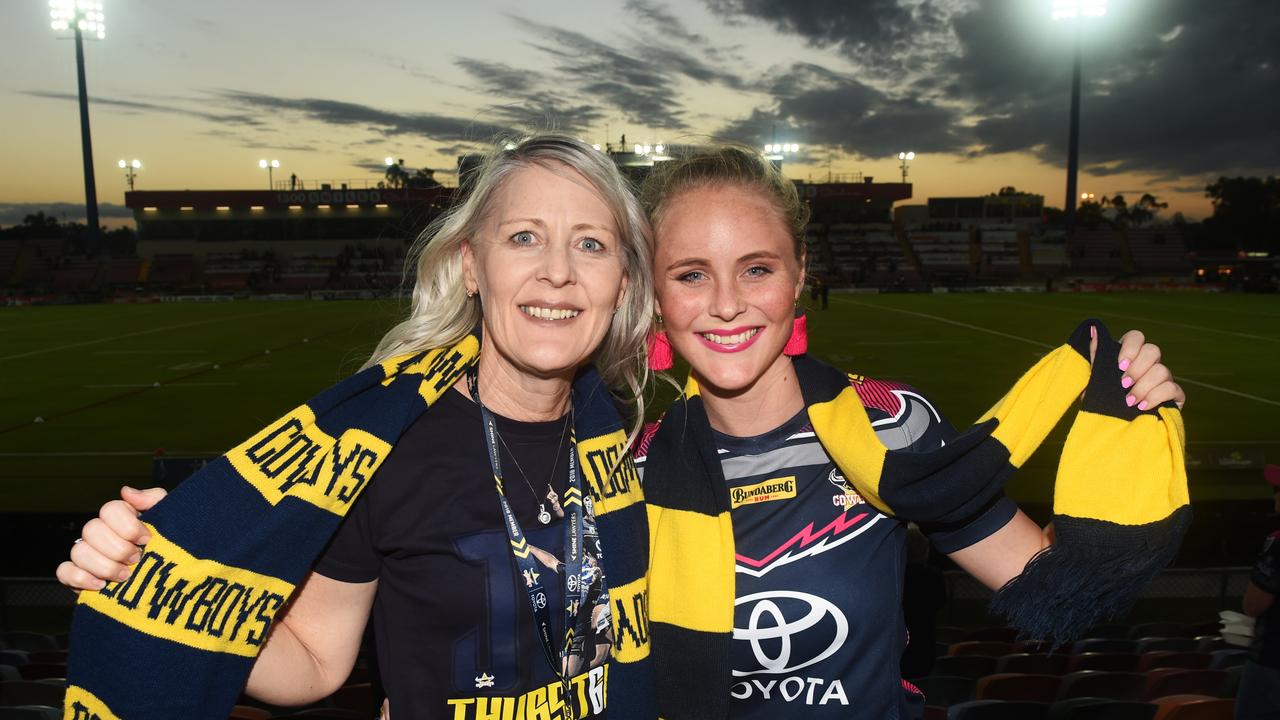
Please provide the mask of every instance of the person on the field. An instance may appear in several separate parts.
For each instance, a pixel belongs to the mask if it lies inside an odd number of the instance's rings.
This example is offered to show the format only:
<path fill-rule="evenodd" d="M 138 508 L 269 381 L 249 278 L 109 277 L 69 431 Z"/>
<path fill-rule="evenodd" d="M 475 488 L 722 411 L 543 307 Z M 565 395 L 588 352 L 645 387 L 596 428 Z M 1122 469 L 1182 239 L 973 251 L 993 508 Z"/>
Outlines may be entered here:
<path fill-rule="evenodd" d="M 664 339 L 692 368 L 686 392 L 658 424 L 647 427 L 634 454 L 644 480 L 652 536 L 649 600 L 651 648 L 658 683 L 659 714 L 666 718 L 919 718 L 925 699 L 898 676 L 905 635 L 901 602 L 906 524 L 879 511 L 851 484 L 819 435 L 813 401 L 802 392 L 806 376 L 830 372 L 804 354 L 793 313 L 804 285 L 806 208 L 773 165 L 748 149 L 724 148 L 657 166 L 640 192 L 655 232 L 655 286 L 663 330 L 649 356 L 661 358 Z M 951 521 L 922 527 L 937 548 L 993 590 L 1016 576 L 1051 540 L 999 492 Z M 880 442 L 890 450 L 932 451 L 952 444 L 959 434 L 922 392 L 904 384 L 836 372 L 834 383 L 857 391 L 850 413 L 864 412 Z M 1134 331 L 1126 335 L 1118 357 L 1131 404 L 1143 409 L 1186 398 L 1160 360 L 1159 350 Z M 848 446 L 834 448 L 854 455 L 875 450 Z M 732 557 L 719 557 L 712 548 L 732 548 Z"/>
<path fill-rule="evenodd" d="M 1265 538 L 1262 550 L 1254 564 L 1243 598 L 1243 612 L 1255 619 L 1254 634 L 1236 698 L 1235 714 L 1236 720 L 1275 720 L 1280 717 L 1280 603 L 1275 602 L 1280 590 L 1280 529 Z M 1274 511 L 1280 515 L 1280 465 L 1267 465 L 1264 471 L 1265 480 L 1272 486 Z"/>
<path fill-rule="evenodd" d="M 329 696 L 349 676 L 366 622 L 372 614 L 383 687 L 398 718 L 509 717 L 514 707 L 556 707 L 556 717 L 604 717 L 608 631 L 604 550 L 591 500 L 571 476 L 584 408 L 623 429 L 608 389 L 643 413 L 644 337 L 652 312 L 649 225 L 611 158 L 572 138 L 544 134 L 495 152 L 465 184 L 466 197 L 421 237 L 412 255 L 416 280 L 412 314 L 383 338 L 366 367 L 416 351 L 453 346 L 482 326 L 478 362 L 405 430 L 284 612 L 278 614 L 248 678 L 246 693 L 271 704 L 299 706 Z M 164 490 L 126 490 L 89 522 L 56 575 L 70 587 L 95 591 L 128 577 L 150 535 L 138 516 L 164 498 Z M 520 568 L 510 527 L 518 526 L 542 563 Z M 591 398 L 578 398 L 579 384 L 595 361 L 604 380 Z M 571 521 L 577 520 L 578 574 L 564 572 Z"/>

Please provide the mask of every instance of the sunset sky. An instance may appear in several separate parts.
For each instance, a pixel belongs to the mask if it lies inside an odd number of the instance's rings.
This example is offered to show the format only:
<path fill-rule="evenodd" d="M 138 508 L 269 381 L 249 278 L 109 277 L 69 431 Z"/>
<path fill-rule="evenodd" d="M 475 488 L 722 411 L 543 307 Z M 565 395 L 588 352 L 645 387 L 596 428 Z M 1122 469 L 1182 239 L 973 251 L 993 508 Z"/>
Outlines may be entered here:
<path fill-rule="evenodd" d="M 512 130 L 551 126 L 599 143 L 626 133 L 628 142 L 701 143 L 714 138 L 801 143 L 803 153 L 783 166 L 790 177 L 819 180 L 832 173 L 861 172 L 886 182 L 898 178 L 898 151 L 917 152 L 909 173 L 917 203 L 931 196 L 986 194 L 1008 185 L 1046 195 L 1047 205 L 1063 205 L 1072 26 L 1049 20 L 1051 0 L 600 0 L 596 2 L 268 1 L 106 0 L 107 38 L 85 44 L 97 184 L 104 224 L 119 224 L 125 182 L 116 160 L 140 158 L 139 189 L 265 188 L 259 158 L 279 159 L 276 178 L 379 180 L 385 155 L 405 158 L 408 168 L 431 167 L 448 183 L 458 156 Z M 1083 23 L 1084 79 L 1081 190 L 1102 194 L 1152 192 L 1190 218 L 1211 212 L 1202 188 L 1220 175 L 1276 174 L 1280 164 L 1280 5 L 1272 0 L 1109 0 L 1107 16 Z M 5 0 L 0 7 L 0 225 L 40 208 L 76 217 L 84 200 L 73 44 L 52 31 L 45 0 Z"/>

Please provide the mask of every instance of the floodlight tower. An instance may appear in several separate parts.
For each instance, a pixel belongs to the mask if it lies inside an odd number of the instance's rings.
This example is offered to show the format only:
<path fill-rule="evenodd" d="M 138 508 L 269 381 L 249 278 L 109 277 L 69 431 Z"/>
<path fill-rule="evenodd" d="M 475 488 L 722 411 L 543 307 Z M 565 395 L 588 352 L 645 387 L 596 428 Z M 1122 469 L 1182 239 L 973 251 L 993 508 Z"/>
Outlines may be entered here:
<path fill-rule="evenodd" d="M 125 170 L 125 175 L 130 192 L 134 190 L 136 171 L 142 167 L 140 160 L 136 159 L 129 161 L 122 159 L 118 161 L 118 167 Z"/>
<path fill-rule="evenodd" d="M 1053 0 L 1051 17 L 1055 21 L 1066 21 L 1073 25 L 1074 37 L 1073 60 L 1068 149 L 1068 161 L 1065 216 L 1065 222 L 1068 235 L 1072 234 L 1075 226 L 1079 145 L 1079 116 L 1082 63 L 1081 37 L 1082 33 L 1082 21 L 1089 18 L 1096 18 L 1104 16 L 1106 12 L 1106 0 Z"/>
<path fill-rule="evenodd" d="M 900 166 L 902 181 L 903 185 L 907 182 L 908 170 L 908 165 L 910 161 L 914 160 L 915 156 L 915 152 L 910 151 L 906 152 L 899 152 L 898 157 L 900 161 Z"/>
<path fill-rule="evenodd" d="M 261 159 L 258 163 L 259 168 L 268 170 L 269 179 L 269 189 L 274 189 L 273 176 L 273 170 L 280 167 L 280 162 L 276 159 L 269 160 Z"/>
<path fill-rule="evenodd" d="M 86 219 L 90 252 L 96 254 L 100 249 L 99 219 L 92 152 L 82 33 L 88 33 L 100 40 L 105 39 L 105 17 L 103 11 L 103 3 L 99 0 L 49 0 L 51 27 L 56 31 L 73 30 L 76 56 L 83 163 L 86 203 Z"/>

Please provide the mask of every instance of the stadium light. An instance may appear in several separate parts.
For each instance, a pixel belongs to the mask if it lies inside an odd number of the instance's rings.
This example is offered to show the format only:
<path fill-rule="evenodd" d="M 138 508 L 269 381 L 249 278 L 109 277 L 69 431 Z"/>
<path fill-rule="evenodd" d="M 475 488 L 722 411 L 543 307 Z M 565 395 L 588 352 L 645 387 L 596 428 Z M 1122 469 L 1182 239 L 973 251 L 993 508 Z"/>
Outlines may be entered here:
<path fill-rule="evenodd" d="M 800 146 L 796 143 L 771 143 L 764 146 L 764 152 L 767 159 L 778 161 L 784 159 L 785 155 L 799 152 Z"/>
<path fill-rule="evenodd" d="M 906 184 L 908 173 L 908 165 L 915 157 L 915 153 L 911 151 L 899 152 L 898 157 L 900 161 L 900 167 L 902 179 L 902 183 Z"/>
<path fill-rule="evenodd" d="M 268 170 L 269 179 L 269 189 L 274 189 L 273 176 L 273 170 L 280 167 L 280 162 L 275 159 L 269 161 L 265 159 L 261 159 L 258 163 L 259 168 Z"/>
<path fill-rule="evenodd" d="M 1054 21 L 1070 21 L 1074 28 L 1074 41 L 1069 130 L 1067 182 L 1064 219 L 1068 236 L 1073 234 L 1075 224 L 1079 147 L 1079 115 L 1082 60 L 1081 40 L 1082 30 L 1080 20 L 1103 17 L 1106 13 L 1106 0 L 1053 0 L 1051 16 Z"/>
<path fill-rule="evenodd" d="M 134 190 L 136 171 L 142 168 L 140 160 L 136 159 L 129 161 L 122 159 L 118 161 L 118 167 L 125 170 L 125 175 L 130 192 Z"/>
<path fill-rule="evenodd" d="M 395 161 L 392 156 L 388 156 L 384 158 L 385 165 L 389 167 L 395 165 Z"/>
<path fill-rule="evenodd" d="M 87 33 L 100 40 L 105 39 L 105 16 L 103 12 L 103 3 L 99 0 L 49 0 L 49 4 L 52 29 L 58 32 L 71 31 L 75 46 L 82 145 L 83 168 L 86 202 L 87 244 L 95 254 L 101 250 L 99 217 L 93 163 L 86 78 L 84 63 L 83 36 Z"/>

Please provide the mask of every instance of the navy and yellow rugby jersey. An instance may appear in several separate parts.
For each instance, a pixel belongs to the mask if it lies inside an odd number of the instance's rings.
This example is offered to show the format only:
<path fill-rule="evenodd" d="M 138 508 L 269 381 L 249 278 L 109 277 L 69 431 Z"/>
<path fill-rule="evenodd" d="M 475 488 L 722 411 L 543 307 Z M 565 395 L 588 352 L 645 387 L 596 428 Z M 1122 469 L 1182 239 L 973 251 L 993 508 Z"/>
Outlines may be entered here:
<path fill-rule="evenodd" d="M 729 490 L 736 551 L 736 600 L 733 639 L 732 718 L 913 718 L 921 716 L 925 702 L 920 692 L 899 678 L 898 667 L 907 637 L 901 604 L 906 551 L 906 525 L 873 509 L 847 483 L 814 435 L 804 411 L 782 426 L 758 437 L 742 438 L 715 433 L 718 449 Z M 925 396 L 905 385 L 856 377 L 854 383 L 881 442 L 891 449 L 933 449 L 945 443 L 957 432 Z M 994 533 L 1011 519 L 1017 507 L 1002 495 L 975 517 L 950 528 L 922 528 L 940 552 L 954 552 Z M 637 451 L 637 468 L 643 469 L 647 446 L 643 439 Z"/>
<path fill-rule="evenodd" d="M 379 471 L 377 480 L 355 503 L 314 571 L 345 583 L 379 581 L 372 614 L 381 677 L 395 718 L 554 720 L 565 717 L 564 699 L 538 639 L 524 582 L 513 561 L 494 486 L 478 407 L 458 392 L 448 392 L 404 433 Z M 538 556 L 541 564 L 563 558 L 564 520 L 555 518 L 547 527 L 538 522 L 539 503 L 528 484 L 544 492 L 549 478 L 559 497 L 564 497 L 568 468 L 568 425 L 562 420 L 534 424 L 496 417 L 507 497 L 531 544 L 547 552 Z M 588 631 L 574 639 L 572 696 L 577 718 L 604 718 L 608 650 L 612 642 L 607 585 L 595 557 L 590 558 L 593 580 L 581 614 Z M 554 638 L 563 638 L 562 583 L 553 578 L 556 569 L 546 568 L 544 577 Z M 596 536 L 590 526 L 583 545 L 589 556 L 601 555 Z"/>
<path fill-rule="evenodd" d="M 1275 668 L 1280 668 L 1280 598 L 1269 609 L 1256 619 L 1254 638 L 1250 647 L 1250 657 L 1260 664 Z M 1262 550 L 1252 569 L 1250 579 L 1252 583 L 1262 590 L 1280 596 L 1280 531 L 1275 531 L 1265 540 Z"/>

